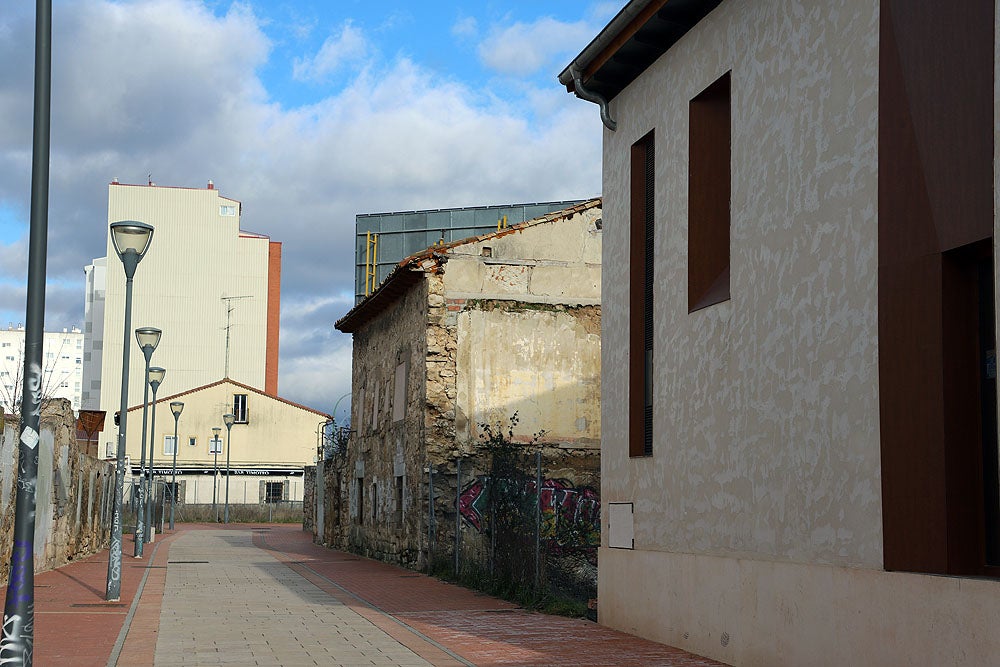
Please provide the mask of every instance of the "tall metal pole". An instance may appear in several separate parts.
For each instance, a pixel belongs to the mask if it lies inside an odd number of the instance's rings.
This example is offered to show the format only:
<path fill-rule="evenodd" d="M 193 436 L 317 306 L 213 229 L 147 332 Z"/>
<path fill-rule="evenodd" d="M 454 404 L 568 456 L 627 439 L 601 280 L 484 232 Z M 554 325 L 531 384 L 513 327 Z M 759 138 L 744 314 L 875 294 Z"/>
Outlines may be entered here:
<path fill-rule="evenodd" d="M 215 516 L 215 520 L 218 524 L 219 518 L 217 503 L 218 464 L 218 439 L 217 437 L 215 445 L 216 449 L 214 457 L 213 489 L 213 508 Z"/>
<path fill-rule="evenodd" d="M 120 597 L 122 546 L 122 505 L 125 470 L 128 394 L 128 388 L 131 339 L 130 335 L 132 302 L 133 278 L 139 259 L 138 254 L 130 251 L 123 254 L 122 259 L 125 270 L 126 280 L 123 354 L 116 469 L 115 493 L 106 595 L 107 601 L 118 601 Z"/>
<path fill-rule="evenodd" d="M 180 415 L 183 408 L 183 403 L 175 400 L 170 406 L 175 419 L 174 443 L 172 467 L 170 520 L 169 527 L 172 532 L 175 528 L 174 519 L 174 510 L 177 497 L 176 479 L 178 440 L 178 424 Z"/>
<path fill-rule="evenodd" d="M 36 0 L 36 13 L 33 142 L 25 341 L 17 488 L 15 506 L 14 537 L 3 619 L 3 639 L 0 645 L 0 664 L 31 666 L 33 659 L 34 586 L 33 562 L 38 457 L 37 448 L 40 420 L 48 214 L 51 66 L 51 0 Z"/>
<path fill-rule="evenodd" d="M 149 439 L 149 460 L 147 484 L 146 525 L 146 530 L 144 534 L 144 541 L 148 543 L 152 541 L 152 508 L 154 495 L 152 482 L 153 476 L 154 446 L 156 438 L 155 426 L 156 408 L 156 395 L 163 374 L 159 374 L 160 379 L 151 379 L 149 383 L 152 390 L 152 397 L 151 420 Z M 162 373 L 163 369 L 155 369 Z"/>
<path fill-rule="evenodd" d="M 146 471 L 146 448 L 149 396 L 149 382 L 150 360 L 153 349 L 149 346 L 142 346 L 145 362 L 142 433 L 140 444 L 140 477 L 137 489 L 138 500 L 134 538 L 134 557 L 139 558 L 143 556 L 143 548 L 146 532 L 145 526 L 146 516 L 146 494 L 147 488 L 145 483 Z"/>
<path fill-rule="evenodd" d="M 225 505 L 224 523 L 228 525 L 229 519 L 229 497 L 230 475 L 231 474 L 230 467 L 231 439 L 231 429 L 233 421 L 227 418 L 226 420 L 227 434 L 226 457 L 226 482 Z"/>

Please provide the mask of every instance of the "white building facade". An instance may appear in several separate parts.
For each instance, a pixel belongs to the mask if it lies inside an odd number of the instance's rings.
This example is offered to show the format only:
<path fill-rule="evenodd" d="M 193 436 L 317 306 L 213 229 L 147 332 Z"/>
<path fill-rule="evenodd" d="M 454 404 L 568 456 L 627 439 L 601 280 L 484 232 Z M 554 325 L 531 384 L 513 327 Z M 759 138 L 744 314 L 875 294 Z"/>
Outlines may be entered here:
<path fill-rule="evenodd" d="M 42 385 L 41 390 L 43 399 L 62 398 L 70 400 L 74 413 L 81 409 L 83 379 L 84 333 L 78 328 L 74 327 L 55 332 L 45 332 L 43 336 L 42 371 Z M 20 325 L 10 325 L 5 329 L 0 329 L 0 407 L 8 414 L 16 414 L 19 410 L 23 376 L 25 329 Z"/>

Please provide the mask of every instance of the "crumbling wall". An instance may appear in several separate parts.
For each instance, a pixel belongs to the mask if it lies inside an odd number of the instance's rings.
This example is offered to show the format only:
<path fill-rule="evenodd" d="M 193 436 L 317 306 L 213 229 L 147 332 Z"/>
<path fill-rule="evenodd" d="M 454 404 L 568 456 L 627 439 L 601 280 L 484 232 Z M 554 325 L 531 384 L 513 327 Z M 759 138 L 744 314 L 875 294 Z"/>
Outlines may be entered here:
<path fill-rule="evenodd" d="M 421 512 L 410 511 L 422 502 L 421 471 L 425 463 L 423 449 L 424 433 L 427 301 L 426 280 L 421 280 L 354 335 L 351 435 L 345 450 L 324 461 L 324 524 L 315 541 L 392 562 L 413 565 L 418 561 L 425 530 L 420 523 Z"/>
<path fill-rule="evenodd" d="M 38 476 L 36 488 L 36 510 L 34 540 L 34 563 L 36 572 L 52 569 L 78 558 L 87 556 L 108 547 L 115 472 L 113 462 L 96 459 L 86 454 L 86 443 L 77 443 L 75 423 L 69 400 L 53 399 L 43 403 L 38 446 Z M 0 580 L 6 583 L 9 573 L 9 556 L 12 546 L 15 509 L 19 424 L 8 421 L 4 426 L 0 454 L 0 554 Z"/>

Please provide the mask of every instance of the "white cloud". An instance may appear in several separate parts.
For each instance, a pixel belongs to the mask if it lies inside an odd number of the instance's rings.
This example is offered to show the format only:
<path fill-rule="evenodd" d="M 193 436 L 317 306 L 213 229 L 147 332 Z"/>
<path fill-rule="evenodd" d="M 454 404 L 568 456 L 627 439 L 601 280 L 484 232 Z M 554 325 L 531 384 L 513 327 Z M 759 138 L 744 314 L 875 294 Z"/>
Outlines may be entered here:
<path fill-rule="evenodd" d="M 521 76 L 533 74 L 543 67 L 552 65 L 556 56 L 572 56 L 579 52 L 596 32 L 594 26 L 582 21 L 569 23 L 546 17 L 531 23 L 517 22 L 509 26 L 492 28 L 488 37 L 478 48 L 479 57 L 486 66 L 503 74 Z"/>
<path fill-rule="evenodd" d="M 476 37 L 478 34 L 478 22 L 473 16 L 468 16 L 459 19 L 452 25 L 451 34 L 457 37 L 467 39 Z"/>
<path fill-rule="evenodd" d="M 325 81 L 329 76 L 350 65 L 363 61 L 369 53 L 368 41 L 361 30 L 348 21 L 342 25 L 340 32 L 327 38 L 316 55 L 310 58 L 296 59 L 293 70 L 294 78 L 301 81 Z"/>
<path fill-rule="evenodd" d="M 331 327 L 352 305 L 356 213 L 578 198 L 600 194 L 601 130 L 594 106 L 580 102 L 556 86 L 529 91 L 514 103 L 436 77 L 432 72 L 405 58 L 360 70 L 332 95 L 308 107 L 287 109 L 273 102 L 255 72 L 267 63 L 271 47 L 256 16 L 237 5 L 219 17 L 200 3 L 182 0 L 142 0 L 135 2 L 61 3 L 54 29 L 53 127 L 48 269 L 50 278 L 59 282 L 60 297 L 49 300 L 47 322 L 61 326 L 83 323 L 83 266 L 105 253 L 107 184 L 114 176 L 127 183 L 145 182 L 148 173 L 159 184 L 202 187 L 211 178 L 223 194 L 243 202 L 243 226 L 283 242 L 280 394 L 325 411 L 350 387 L 350 339 Z M 6 66 L 30 68 L 32 48 L 31 16 L 6 16 L 0 20 L 0 59 L 6 65 L 0 80 L 0 206 L 26 212 L 29 187 L 31 126 L 31 79 Z M 8 237 L 0 246 L 0 271 L 13 272 L 24 241 Z M 24 313 L 23 290 L 0 289 L 0 312 Z M 345 47 L 341 54 L 361 54 L 360 46 L 346 48 L 354 28 L 346 25 L 332 43 Z M 337 62 L 333 45 L 327 56 L 310 59 L 311 72 L 317 74 Z M 78 285 L 75 309 L 71 285 Z"/>

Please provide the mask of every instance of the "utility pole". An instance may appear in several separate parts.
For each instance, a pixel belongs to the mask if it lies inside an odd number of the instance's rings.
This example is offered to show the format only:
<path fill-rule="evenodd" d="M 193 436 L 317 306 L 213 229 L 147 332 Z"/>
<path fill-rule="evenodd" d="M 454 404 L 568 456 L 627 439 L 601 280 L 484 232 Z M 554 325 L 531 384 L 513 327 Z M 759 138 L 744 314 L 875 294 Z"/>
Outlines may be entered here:
<path fill-rule="evenodd" d="M 242 295 L 240 296 L 224 296 L 220 298 L 226 305 L 226 313 L 227 317 L 226 330 L 225 361 L 225 378 L 229 378 L 229 360 L 230 342 L 231 314 L 236 306 L 232 303 L 234 300 L 254 298 L 252 295 Z"/>

